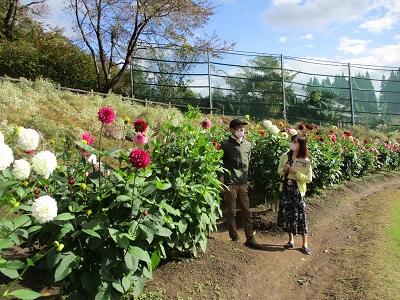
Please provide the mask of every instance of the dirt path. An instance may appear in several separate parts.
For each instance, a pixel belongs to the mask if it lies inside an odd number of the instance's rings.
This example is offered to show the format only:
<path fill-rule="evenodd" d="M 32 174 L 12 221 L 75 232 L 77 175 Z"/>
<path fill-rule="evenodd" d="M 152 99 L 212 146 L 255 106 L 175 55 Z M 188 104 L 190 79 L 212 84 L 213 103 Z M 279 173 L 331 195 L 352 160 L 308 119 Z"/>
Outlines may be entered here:
<path fill-rule="evenodd" d="M 286 236 L 280 232 L 269 230 L 264 232 L 258 231 L 256 237 L 263 246 L 262 250 L 250 250 L 242 244 L 231 242 L 222 222 L 218 232 L 212 234 L 206 253 L 196 258 L 167 263 L 154 271 L 154 280 L 147 285 L 146 291 L 164 290 L 164 299 L 283 299 L 399 299 L 400 286 L 398 292 L 386 291 L 380 286 L 385 275 L 380 268 L 381 264 L 377 250 L 385 251 L 380 245 L 385 245 L 385 230 L 389 213 L 393 209 L 395 200 L 400 199 L 400 174 L 379 174 L 357 182 L 347 183 L 335 189 L 328 189 L 326 195 L 308 199 L 308 215 L 310 232 L 309 243 L 313 255 L 306 256 L 300 252 L 301 237 L 295 237 L 295 249 L 284 251 L 283 246 L 286 242 Z M 261 221 L 268 225 L 276 221 L 275 213 L 269 212 L 260 216 Z M 244 241 L 244 231 L 239 231 L 240 238 Z"/>

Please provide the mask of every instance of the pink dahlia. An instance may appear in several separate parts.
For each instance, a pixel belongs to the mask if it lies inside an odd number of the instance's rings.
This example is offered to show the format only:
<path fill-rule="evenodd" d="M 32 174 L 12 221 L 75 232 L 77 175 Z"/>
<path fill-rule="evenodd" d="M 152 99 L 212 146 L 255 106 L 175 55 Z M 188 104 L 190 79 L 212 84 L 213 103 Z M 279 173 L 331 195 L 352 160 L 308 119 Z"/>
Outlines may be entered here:
<path fill-rule="evenodd" d="M 138 169 L 141 168 L 145 169 L 150 163 L 151 161 L 149 154 L 144 150 L 142 149 L 133 149 L 129 155 L 130 162 L 132 166 Z"/>
<path fill-rule="evenodd" d="M 105 124 L 109 124 L 113 122 L 115 119 L 115 114 L 114 110 L 109 107 L 105 106 L 100 109 L 98 113 L 98 119 L 101 123 Z"/>
<path fill-rule="evenodd" d="M 138 132 L 134 138 L 134 143 L 138 145 L 139 146 L 144 146 L 148 141 L 148 137 L 144 135 L 140 132 Z"/>
<path fill-rule="evenodd" d="M 147 125 L 145 121 L 138 119 L 140 120 L 136 120 L 133 125 L 136 132 L 140 132 L 142 133 L 146 131 L 147 127 Z"/>
<path fill-rule="evenodd" d="M 89 146 L 90 145 L 91 145 L 95 143 L 95 138 L 94 136 L 90 136 L 90 134 L 88 133 L 83 133 L 82 136 L 82 140 L 85 140 Z"/>
<path fill-rule="evenodd" d="M 204 130 L 209 129 L 212 125 L 212 124 L 211 120 L 207 119 L 203 121 L 202 120 L 201 125 Z"/>

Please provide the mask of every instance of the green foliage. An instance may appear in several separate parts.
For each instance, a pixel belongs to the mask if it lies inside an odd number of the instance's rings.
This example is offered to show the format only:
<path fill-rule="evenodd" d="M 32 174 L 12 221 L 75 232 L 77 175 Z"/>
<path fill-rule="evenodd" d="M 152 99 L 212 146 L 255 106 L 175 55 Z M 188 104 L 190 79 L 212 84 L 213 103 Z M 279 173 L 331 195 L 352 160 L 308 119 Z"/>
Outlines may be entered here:
<path fill-rule="evenodd" d="M 143 146 L 143 150 L 151 152 L 152 164 L 145 169 L 132 167 L 127 152 L 123 149 L 113 149 L 101 150 L 101 139 L 98 149 L 81 142 L 75 142 L 75 148 L 53 146 L 52 151 L 57 154 L 58 167 L 47 180 L 33 171 L 27 181 L 16 180 L 9 167 L 0 173 L 0 192 L 1 206 L 17 218 L 4 217 L 0 224 L 0 251 L 15 245 L 35 249 L 30 265 L 2 259 L 0 272 L 13 279 L 20 279 L 29 265 L 47 269 L 51 281 L 62 286 L 61 293 L 73 299 L 116 299 L 128 293 L 139 294 L 145 284 L 145 278 L 152 278 L 152 271 L 162 259 L 183 255 L 196 255 L 198 246 L 205 252 L 209 233 L 216 228 L 216 220 L 221 216 L 219 192 L 221 185 L 215 175 L 220 170 L 221 154 L 212 144 L 209 132 L 200 126 L 163 124 L 161 135 L 155 135 L 150 138 L 151 142 Z M 56 217 L 48 222 L 38 222 L 31 214 L 33 204 L 38 196 L 49 195 L 56 201 L 58 210 Z M 90 162 L 82 152 L 96 154 L 98 162 Z M 189 121 L 196 117 L 198 112 L 192 108 L 186 116 Z M 43 256 L 47 257 L 36 264 Z"/>

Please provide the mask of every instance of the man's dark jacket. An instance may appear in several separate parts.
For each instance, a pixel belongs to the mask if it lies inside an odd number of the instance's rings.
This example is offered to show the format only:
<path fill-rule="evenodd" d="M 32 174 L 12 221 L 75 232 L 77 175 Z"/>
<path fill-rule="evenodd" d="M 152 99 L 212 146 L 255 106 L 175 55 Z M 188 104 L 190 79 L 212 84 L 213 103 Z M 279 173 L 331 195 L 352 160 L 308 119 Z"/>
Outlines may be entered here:
<path fill-rule="evenodd" d="M 221 144 L 221 148 L 224 152 L 223 159 L 223 167 L 228 170 L 230 174 L 225 170 L 224 177 L 224 181 L 225 185 L 232 185 L 230 184 L 238 185 L 247 184 L 248 171 L 251 153 L 251 145 L 248 141 L 243 138 L 240 144 L 237 140 L 230 136 L 227 141 Z"/>

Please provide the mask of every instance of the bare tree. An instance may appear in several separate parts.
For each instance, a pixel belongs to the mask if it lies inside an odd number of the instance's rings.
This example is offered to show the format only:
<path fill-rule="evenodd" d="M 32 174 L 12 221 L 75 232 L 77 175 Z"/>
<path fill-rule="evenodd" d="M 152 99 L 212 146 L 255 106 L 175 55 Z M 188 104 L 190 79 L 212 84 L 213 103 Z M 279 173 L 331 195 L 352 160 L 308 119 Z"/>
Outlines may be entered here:
<path fill-rule="evenodd" d="M 129 67 L 132 54 L 138 46 L 148 43 L 180 46 L 185 45 L 191 48 L 212 50 L 218 48 L 225 51 L 234 45 L 219 39 L 215 33 L 211 36 L 198 37 L 194 31 L 206 25 L 209 19 L 215 12 L 216 8 L 211 5 L 209 0 L 136 0 L 68 0 L 70 9 L 74 16 L 79 31 L 84 43 L 91 53 L 96 69 L 99 88 L 104 92 L 109 92 L 118 82 Z"/>
<path fill-rule="evenodd" d="M 38 0 L 29 2 L 25 4 L 21 4 L 19 0 L 7 0 L 5 5 L 6 9 L 6 15 L 4 19 L 4 23 L 5 35 L 8 40 L 13 40 L 14 30 L 17 23 L 20 19 L 24 18 L 30 14 L 32 15 L 41 16 L 48 14 L 48 8 L 46 4 L 45 5 L 46 0 Z"/>

